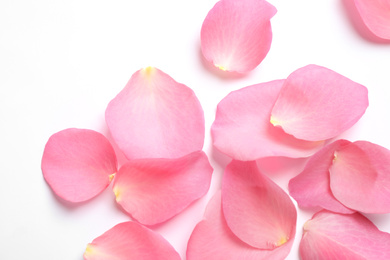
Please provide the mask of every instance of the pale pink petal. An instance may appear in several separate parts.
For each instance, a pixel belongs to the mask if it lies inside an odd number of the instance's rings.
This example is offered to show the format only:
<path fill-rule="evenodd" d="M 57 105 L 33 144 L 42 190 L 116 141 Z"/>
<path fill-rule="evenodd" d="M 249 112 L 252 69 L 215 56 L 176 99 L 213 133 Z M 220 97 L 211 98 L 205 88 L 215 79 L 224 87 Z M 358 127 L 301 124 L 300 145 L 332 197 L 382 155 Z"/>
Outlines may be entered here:
<path fill-rule="evenodd" d="M 357 122 L 364 113 L 368 105 L 368 92 L 365 87 L 329 69 L 315 65 L 309 65 L 295 71 L 288 77 L 284 83 L 277 100 L 272 110 L 270 120 L 273 125 L 280 127 L 287 133 L 292 135 L 299 139 L 314 141 L 324 140 L 332 138 L 340 134 Z"/>
<path fill-rule="evenodd" d="M 358 141 L 341 148 L 335 152 L 333 163 L 330 169 L 330 187 L 335 197 L 346 206 L 361 212 L 370 213 L 390 213 L 390 151 L 384 147 L 365 141 Z"/>
<path fill-rule="evenodd" d="M 217 67 L 223 70 L 243 73 L 251 70 L 258 66 L 265 57 L 269 51 L 272 39 L 272 33 L 270 20 L 276 13 L 276 8 L 264 0 L 243 0 L 239 1 L 233 0 L 220 0 L 209 12 L 203 23 L 201 31 L 201 47 L 204 57 L 211 62 Z"/>
<path fill-rule="evenodd" d="M 289 253 L 294 240 L 291 239 L 283 245 L 273 250 L 265 250 L 254 248 L 243 242 L 234 235 L 226 224 L 221 207 L 221 193 L 219 190 L 210 201 L 206 209 L 204 220 L 198 223 L 193 232 L 188 243 L 187 252 L 187 260 L 236 260 L 240 259 L 251 260 L 261 260 L 265 259 L 274 260 L 284 259 Z"/>
<path fill-rule="evenodd" d="M 180 256 L 170 244 L 159 234 L 135 222 L 124 222 L 115 226 L 88 244 L 84 256 L 84 260 L 127 260 L 131 259 L 154 260 L 180 260 Z"/>
<path fill-rule="evenodd" d="M 363 21 L 367 27 L 373 34 L 382 39 L 390 40 L 390 0 L 354 0 L 357 9 Z"/>
<path fill-rule="evenodd" d="M 128 213 L 142 224 L 151 225 L 163 222 L 179 213 L 190 204 L 201 197 L 208 191 L 213 170 L 209 163 L 207 156 L 204 152 L 198 151 L 181 158 L 175 159 L 143 159 L 133 160 L 121 167 L 114 180 L 113 186 L 113 190 L 116 196 L 116 200 Z"/>
<path fill-rule="evenodd" d="M 344 259 L 365 260 L 370 259 L 374 260 L 385 259 L 390 259 L 390 234 L 381 231 L 371 222 L 359 213 L 349 214 L 344 215 L 326 211 L 322 211 L 315 214 L 312 219 L 306 222 L 303 229 L 304 230 L 299 249 L 302 260 L 325 259 Z"/>
<path fill-rule="evenodd" d="M 339 202 L 334 196 L 330 188 L 329 168 L 331 167 L 334 156 L 334 152 L 341 147 L 347 146 L 350 142 L 346 140 L 339 140 L 326 146 L 310 158 L 306 165 L 304 170 L 298 175 L 290 180 L 289 185 L 289 193 L 298 203 L 300 207 L 309 207 L 314 208 L 318 207 L 341 213 L 353 213 L 354 210 L 349 209 Z"/>
<path fill-rule="evenodd" d="M 213 143 L 216 148 L 234 159 L 244 161 L 255 160 L 260 158 L 273 156 L 298 157 L 306 157 L 312 155 L 323 146 L 323 142 L 312 142 L 299 140 L 290 135 L 285 133 L 282 129 L 275 127 L 269 122 L 270 112 L 282 86 L 284 80 L 276 80 L 247 87 L 232 92 L 227 96 L 218 104 L 216 116 L 215 120 L 211 128 L 211 132 L 213 139 Z"/>
<path fill-rule="evenodd" d="M 278 186 L 258 170 L 257 166 L 255 161 L 249 162 L 232 161 L 227 167 L 224 174 L 222 185 L 222 205 L 225 218 L 229 227 L 236 236 L 249 245 L 262 249 L 273 249 L 282 245 L 288 241 L 294 239 L 295 233 L 297 214 L 296 210 L 289 196 Z"/>
<path fill-rule="evenodd" d="M 54 192 L 63 199 L 72 202 L 80 202 L 88 200 L 97 195 L 109 185 L 114 173 L 116 173 L 117 161 L 115 153 L 109 141 L 101 134 L 92 130 L 70 128 L 54 134 L 50 137 L 45 147 L 41 164 L 43 176 Z"/>
<path fill-rule="evenodd" d="M 204 140 L 204 118 L 203 111 L 200 104 L 193 91 L 185 85 L 178 83 L 168 75 L 155 68 L 148 67 L 134 73 L 125 87 L 109 104 L 106 110 L 106 122 L 115 141 L 128 159 L 145 158 L 177 158 L 202 149 Z"/>

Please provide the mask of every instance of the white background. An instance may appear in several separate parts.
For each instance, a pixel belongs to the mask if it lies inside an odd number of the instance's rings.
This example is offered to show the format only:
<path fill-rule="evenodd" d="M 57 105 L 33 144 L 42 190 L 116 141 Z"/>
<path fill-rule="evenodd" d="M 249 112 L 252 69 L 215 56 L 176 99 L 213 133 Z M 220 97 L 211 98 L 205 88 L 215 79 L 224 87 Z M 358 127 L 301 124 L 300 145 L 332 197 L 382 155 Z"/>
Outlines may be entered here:
<path fill-rule="evenodd" d="M 187 241 L 196 223 L 201 220 L 206 203 L 219 187 L 223 170 L 229 159 L 212 149 L 209 130 L 214 118 L 217 103 L 231 91 L 253 84 L 287 77 L 294 70 L 311 63 L 327 67 L 366 86 L 369 91 L 370 106 L 360 121 L 341 136 L 350 140 L 368 140 L 390 149 L 390 44 L 369 41 L 357 31 L 351 20 L 344 0 L 269 0 L 279 10 L 271 21 L 274 35 L 270 52 L 260 66 L 244 76 L 228 76 L 211 69 L 202 59 L 200 51 L 200 28 L 207 13 L 217 0 L 184 1 L 180 0 L 104 1 L 0 0 L 0 194 L 0 260 L 36 259 L 47 260 L 80 260 L 87 244 L 113 226 L 131 219 L 116 206 L 114 195 L 110 188 L 89 202 L 78 205 L 63 203 L 55 197 L 42 177 L 40 163 L 45 143 L 53 133 L 71 127 L 94 129 L 108 135 L 103 114 L 108 103 L 125 85 L 134 71 L 147 66 L 155 66 L 195 91 L 204 109 L 206 122 L 206 136 L 204 148 L 215 170 L 210 190 L 206 196 L 169 221 L 153 228 L 169 240 L 184 260 Z M 289 165 L 303 164 L 305 160 L 272 159 L 273 167 L 263 167 L 285 190 L 289 179 L 297 174 Z M 303 223 L 311 217 L 313 211 L 299 211 L 299 217 L 294 245 L 288 259 L 298 259 L 298 247 Z M 381 230 L 390 232 L 390 213 L 379 216 L 368 216 Z"/>

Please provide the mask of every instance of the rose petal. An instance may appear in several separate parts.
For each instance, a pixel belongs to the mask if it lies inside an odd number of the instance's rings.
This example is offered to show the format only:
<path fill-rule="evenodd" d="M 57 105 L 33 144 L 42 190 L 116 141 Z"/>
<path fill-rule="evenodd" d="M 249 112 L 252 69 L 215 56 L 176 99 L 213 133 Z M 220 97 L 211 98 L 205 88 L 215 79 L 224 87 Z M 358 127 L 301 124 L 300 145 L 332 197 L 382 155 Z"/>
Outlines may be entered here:
<path fill-rule="evenodd" d="M 255 161 L 249 162 L 232 161 L 227 167 L 224 174 L 222 186 L 222 205 L 225 218 L 229 227 L 236 236 L 246 243 L 254 247 L 262 249 L 273 249 L 282 245 L 288 241 L 294 239 L 297 215 L 296 210 L 289 196 L 277 185 L 259 171 Z"/>
<path fill-rule="evenodd" d="M 335 197 L 346 206 L 361 212 L 370 213 L 390 213 L 390 151 L 384 147 L 365 141 L 357 141 L 336 151 L 332 166 L 330 168 L 330 187 Z"/>
<path fill-rule="evenodd" d="M 193 91 L 184 85 L 176 82 L 170 76 L 155 68 L 148 67 L 133 74 L 133 75 L 125 87 L 109 104 L 106 110 L 106 121 L 114 140 L 125 154 L 128 159 L 143 158 L 177 158 L 202 149 L 204 140 L 204 118 L 203 111 L 200 104 Z"/>
<path fill-rule="evenodd" d="M 208 205 L 205 212 L 204 219 L 198 223 L 191 235 L 187 249 L 187 260 L 196 260 L 200 259 L 205 260 L 215 260 L 219 259 L 228 260 L 235 260 L 240 259 L 253 260 L 268 259 L 272 260 L 283 259 L 287 256 L 291 249 L 293 243 L 293 239 L 291 239 L 283 245 L 273 250 L 263 250 L 252 247 L 238 239 L 231 231 L 227 225 L 222 212 L 221 203 L 221 192 L 219 191 L 213 196 Z"/>
<path fill-rule="evenodd" d="M 323 142 L 310 142 L 296 139 L 292 136 L 285 133 L 282 129 L 272 126 L 269 120 L 271 110 L 282 86 L 284 80 L 276 80 L 251 86 L 232 92 L 221 101 L 218 106 L 215 120 L 211 128 L 211 132 L 213 139 L 213 143 L 216 148 L 234 159 L 244 161 L 255 160 L 264 157 L 274 156 L 297 157 L 306 157 L 315 153 L 323 144 Z"/>
<path fill-rule="evenodd" d="M 379 231 L 377 227 L 365 217 L 358 213 L 343 215 L 324 211 L 315 214 L 312 219 L 306 222 L 304 226 L 304 232 L 301 240 L 299 249 L 302 260 L 323 259 L 390 259 L 390 234 Z"/>
<path fill-rule="evenodd" d="M 168 242 L 159 234 L 135 222 L 124 222 L 115 226 L 100 236 L 96 238 L 88 245 L 84 255 L 84 260 L 105 260 L 109 259 L 122 260 L 134 259 L 151 260 L 161 259 L 172 260 L 180 260 L 180 256 Z"/>
<path fill-rule="evenodd" d="M 314 65 L 309 65 L 295 71 L 288 77 L 284 83 L 277 100 L 272 110 L 270 120 L 273 125 L 281 127 L 285 132 L 294 136 L 299 139 L 314 141 L 324 140 L 332 138 L 340 134 L 357 122 L 364 113 L 368 105 L 368 93 L 365 87 L 337 73 L 326 68 Z"/>
<path fill-rule="evenodd" d="M 269 51 L 272 39 L 272 33 L 270 20 L 276 13 L 276 8 L 264 0 L 243 0 L 239 1 L 233 0 L 221 0 L 210 10 L 203 23 L 201 31 L 201 47 L 204 57 L 209 61 L 222 70 L 239 72 L 243 73 L 251 70 L 258 66 L 265 57 Z"/>
<path fill-rule="evenodd" d="M 90 199 L 102 192 L 109 184 L 113 175 L 116 171 L 117 161 L 114 150 L 108 140 L 101 134 L 92 130 L 69 128 L 61 131 L 52 135 L 49 139 L 44 150 L 41 167 L 43 175 L 46 181 L 57 195 L 65 200 L 72 202 L 82 202 Z"/>
<path fill-rule="evenodd" d="M 163 222 L 179 213 L 190 204 L 201 197 L 208 191 L 210 184 L 213 170 L 209 163 L 208 159 L 204 152 L 198 151 L 178 159 L 143 159 L 133 160 L 121 167 L 114 180 L 113 187 L 117 202 L 130 214 L 142 224 L 151 225 Z"/>
<path fill-rule="evenodd" d="M 339 140 L 326 146 L 310 158 L 306 165 L 304 170 L 298 175 L 290 180 L 289 185 L 289 193 L 298 203 L 300 207 L 320 207 L 332 211 L 342 213 L 353 213 L 354 210 L 349 209 L 339 202 L 334 196 L 330 188 L 330 184 L 329 169 L 332 164 L 334 156 L 334 152 L 341 147 L 347 146 L 350 142 L 346 140 Z"/>
<path fill-rule="evenodd" d="M 382 39 L 390 40 L 390 0 L 380 0 L 376 1 L 368 0 L 354 0 L 357 9 L 363 21 L 367 27 L 373 34 Z"/>

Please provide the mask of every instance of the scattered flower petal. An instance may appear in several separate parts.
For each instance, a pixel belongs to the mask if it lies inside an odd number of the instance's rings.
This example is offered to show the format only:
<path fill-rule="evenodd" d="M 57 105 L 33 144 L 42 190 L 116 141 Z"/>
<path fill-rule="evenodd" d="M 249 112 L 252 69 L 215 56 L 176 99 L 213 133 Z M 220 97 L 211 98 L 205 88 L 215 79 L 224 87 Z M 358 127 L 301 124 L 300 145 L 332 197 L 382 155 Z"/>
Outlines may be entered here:
<path fill-rule="evenodd" d="M 109 259 L 122 260 L 134 259 L 151 260 L 180 260 L 180 256 L 168 242 L 159 234 L 135 222 L 124 222 L 115 226 L 100 236 L 96 238 L 88 245 L 84 255 L 84 260 L 105 260 Z"/>
<path fill-rule="evenodd" d="M 296 210 L 289 196 L 278 186 L 258 170 L 257 166 L 255 161 L 248 162 L 232 161 L 227 167 L 224 174 L 222 185 L 222 205 L 225 218 L 229 227 L 236 236 L 249 245 L 261 249 L 272 249 L 281 246 L 290 240 L 294 239 L 296 226 L 297 214 Z"/>
<path fill-rule="evenodd" d="M 281 127 L 285 132 L 294 136 L 299 139 L 314 141 L 324 140 L 332 138 L 340 134 L 357 122 L 364 113 L 368 105 L 368 93 L 365 87 L 329 69 L 315 65 L 309 65 L 293 72 L 285 81 L 271 113 L 270 122 L 275 126 Z"/>
<path fill-rule="evenodd" d="M 243 73 L 252 70 L 261 63 L 267 54 L 270 48 L 272 39 L 272 33 L 270 20 L 277 12 L 276 8 L 264 0 L 243 0 L 239 1 L 233 0 L 221 0 L 210 10 L 203 23 L 201 31 L 201 47 L 204 57 L 209 61 L 222 70 Z"/>
<path fill-rule="evenodd" d="M 346 206 L 361 212 L 370 213 L 390 213 L 390 151 L 384 147 L 365 141 L 357 141 L 339 149 L 335 152 L 332 166 L 330 168 L 330 187 L 335 197 Z"/>
<path fill-rule="evenodd" d="M 128 159 L 149 158 L 178 158 L 188 154 L 202 149 L 204 140 L 204 118 L 203 111 L 200 104 L 193 91 L 185 85 L 178 83 L 168 75 L 155 68 L 148 67 L 134 73 L 125 87 L 109 104 L 106 110 L 106 122 L 115 141 Z"/>
<path fill-rule="evenodd" d="M 302 260 L 323 259 L 390 259 L 390 234 L 379 231 L 377 227 L 365 217 L 358 213 L 344 215 L 322 211 L 315 214 L 312 219 L 306 222 L 303 229 L 304 230 L 299 249 Z"/>
<path fill-rule="evenodd" d="M 354 0 L 357 9 L 363 21 L 367 27 L 373 34 L 382 39 L 390 40 L 390 0 L 379 0 L 375 1 L 369 0 Z"/>
<path fill-rule="evenodd" d="M 94 197 L 104 190 L 109 184 L 113 176 L 116 172 L 117 162 L 115 153 L 109 141 L 101 134 L 92 130 L 71 128 L 60 131 L 52 135 L 49 139 L 45 147 L 42 159 L 42 172 L 45 179 L 55 193 L 63 199 L 72 202 L 80 202 L 88 200 Z"/>
<path fill-rule="evenodd" d="M 213 139 L 213 143 L 216 148 L 234 159 L 244 161 L 256 160 L 260 158 L 273 156 L 298 157 L 307 157 L 313 154 L 323 146 L 323 142 L 311 142 L 297 139 L 290 135 L 285 133 L 282 129 L 275 127 L 269 122 L 270 113 L 283 84 L 283 79 L 246 87 L 232 92 L 221 101 L 218 106 L 215 120 L 211 128 L 211 132 Z"/>
<path fill-rule="evenodd" d="M 311 208 L 320 207 L 334 212 L 345 213 L 353 213 L 354 211 L 346 207 L 335 198 L 330 188 L 330 184 L 329 169 L 331 166 L 334 158 L 334 154 L 336 150 L 351 143 L 346 140 L 339 140 L 326 146 L 310 158 L 306 165 L 304 170 L 298 175 L 290 180 L 289 185 L 289 193 L 298 203 L 300 207 L 313 207 Z"/>
<path fill-rule="evenodd" d="M 227 225 L 222 212 L 221 203 L 221 192 L 219 191 L 213 196 L 208 205 L 205 212 L 204 219 L 198 223 L 193 232 L 188 243 L 187 252 L 187 260 L 196 260 L 200 259 L 205 260 L 235 260 L 239 259 L 252 260 L 259 260 L 266 259 L 273 260 L 284 259 L 289 253 L 293 243 L 293 239 L 291 239 L 283 245 L 273 250 L 265 250 L 254 248 L 243 242 L 233 234 Z"/>
<path fill-rule="evenodd" d="M 148 225 L 152 225 L 163 222 L 179 213 L 190 204 L 207 193 L 210 185 L 213 170 L 209 163 L 207 156 L 204 152 L 198 151 L 181 158 L 175 159 L 143 159 L 133 160 L 121 167 L 114 180 L 113 187 L 117 202 L 133 217 L 141 223 Z"/>

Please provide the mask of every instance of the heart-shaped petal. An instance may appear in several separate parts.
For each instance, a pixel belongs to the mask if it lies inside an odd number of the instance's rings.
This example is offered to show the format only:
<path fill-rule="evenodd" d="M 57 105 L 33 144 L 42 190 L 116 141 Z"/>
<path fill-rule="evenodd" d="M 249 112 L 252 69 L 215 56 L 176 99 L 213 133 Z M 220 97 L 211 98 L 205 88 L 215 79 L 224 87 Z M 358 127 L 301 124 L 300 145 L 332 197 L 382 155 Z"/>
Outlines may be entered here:
<path fill-rule="evenodd" d="M 93 130 L 70 128 L 61 131 L 52 135 L 49 139 L 45 147 L 41 164 L 43 176 L 52 189 L 57 195 L 65 200 L 72 202 L 80 202 L 88 200 L 99 194 L 109 185 L 114 173 L 116 173 L 117 161 L 115 153 L 109 141 L 101 134 Z"/>
<path fill-rule="evenodd" d="M 115 226 L 100 236 L 96 238 L 90 243 L 88 245 L 84 255 L 84 260 L 106 260 L 110 259 L 121 260 L 135 259 L 150 260 L 180 260 L 180 256 L 168 242 L 159 234 L 135 222 L 124 222 Z"/>
<path fill-rule="evenodd" d="M 204 195 L 208 191 L 210 184 L 213 170 L 209 163 L 207 156 L 204 152 L 199 151 L 177 159 L 143 159 L 133 160 L 122 166 L 115 177 L 113 185 L 113 190 L 116 196 L 116 200 L 128 213 L 142 224 L 151 225 L 163 222 L 179 213 L 190 204 Z"/>
<path fill-rule="evenodd" d="M 229 227 L 236 236 L 249 245 L 261 249 L 266 249 L 270 250 L 283 245 L 290 240 L 294 239 L 297 216 L 296 210 L 289 196 L 278 186 L 266 176 L 259 171 L 255 161 L 248 162 L 232 161 L 227 167 L 224 173 L 222 188 L 222 205 L 225 218 Z"/>
<path fill-rule="evenodd" d="M 211 128 L 211 132 L 213 139 L 213 143 L 216 148 L 234 159 L 244 161 L 256 160 L 260 158 L 273 156 L 298 157 L 306 157 L 312 155 L 323 146 L 323 142 L 311 142 L 297 139 L 290 135 L 285 133 L 282 129 L 275 127 L 269 122 L 270 113 L 283 84 L 283 79 L 246 87 L 232 92 L 227 96 L 218 104 L 216 116 L 215 120 Z"/>
<path fill-rule="evenodd" d="M 265 250 L 254 248 L 243 242 L 239 238 L 235 236 L 229 228 L 224 218 L 221 206 L 221 192 L 219 191 L 213 196 L 208 205 L 205 212 L 204 219 L 198 223 L 191 235 L 187 249 L 187 260 L 196 260 L 200 259 L 205 260 L 235 260 L 239 259 L 252 260 L 263 260 L 267 259 L 272 260 L 281 260 L 286 258 L 290 251 L 293 243 L 293 239 L 291 239 L 283 245 L 273 250 Z"/>
<path fill-rule="evenodd" d="M 344 215 L 326 211 L 322 211 L 315 214 L 312 219 L 306 222 L 303 229 L 304 230 L 299 249 L 302 260 L 323 259 L 354 259 L 358 260 L 375 259 L 390 259 L 390 234 L 381 231 L 371 222 L 359 213 L 349 214 Z"/>
<path fill-rule="evenodd" d="M 272 39 L 272 33 L 270 19 L 276 14 L 276 8 L 264 0 L 243 0 L 239 1 L 233 0 L 220 0 L 209 12 L 203 23 L 201 31 L 201 46 L 202 52 L 205 58 L 219 68 L 226 71 L 233 71 L 242 73 L 250 71 L 260 64 L 269 51 Z"/>
<path fill-rule="evenodd" d="M 365 87 L 329 69 L 315 65 L 309 65 L 293 72 L 285 81 L 275 104 L 272 110 L 270 121 L 275 126 L 281 127 L 285 132 L 294 136 L 299 139 L 311 141 L 318 141 L 333 138 L 349 128 L 358 121 L 365 111 L 368 105 L 368 92 Z"/>
<path fill-rule="evenodd" d="M 109 104 L 106 110 L 106 121 L 113 138 L 128 159 L 145 158 L 178 158 L 188 154 L 202 149 L 204 140 L 204 118 L 203 111 L 200 104 L 193 91 L 185 85 L 178 83 L 168 75 L 155 68 L 149 67 L 134 73 L 125 87 Z"/>

